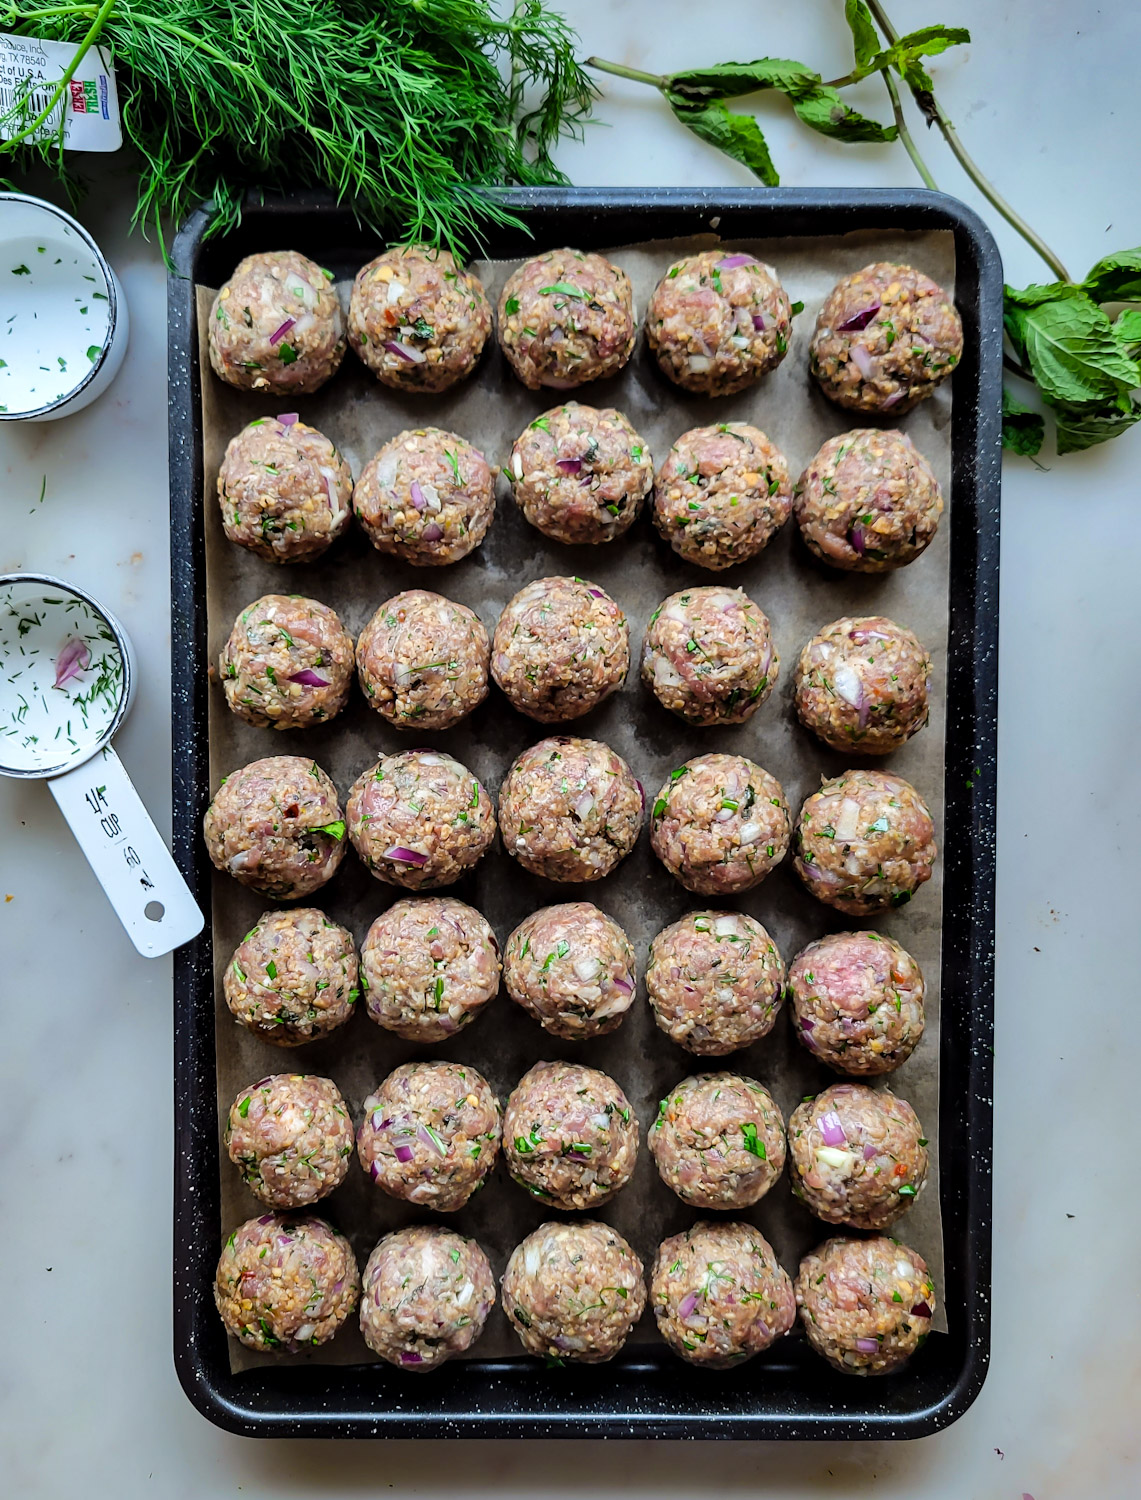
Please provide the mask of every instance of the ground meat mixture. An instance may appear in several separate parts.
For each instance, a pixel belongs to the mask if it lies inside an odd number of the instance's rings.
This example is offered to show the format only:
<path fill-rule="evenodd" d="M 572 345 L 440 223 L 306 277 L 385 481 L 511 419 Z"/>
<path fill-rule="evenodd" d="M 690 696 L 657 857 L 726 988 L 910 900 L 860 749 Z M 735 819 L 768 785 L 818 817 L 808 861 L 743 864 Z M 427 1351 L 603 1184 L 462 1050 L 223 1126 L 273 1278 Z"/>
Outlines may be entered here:
<path fill-rule="evenodd" d="M 364 1271 L 360 1310 L 361 1332 L 369 1348 L 388 1362 L 416 1373 L 426 1373 L 469 1349 L 480 1336 L 495 1299 L 494 1279 L 486 1256 L 476 1242 L 439 1225 L 415 1225 L 384 1236 L 374 1249 Z"/>
<path fill-rule="evenodd" d="M 243 259 L 217 295 L 210 311 L 208 345 L 211 365 L 218 376 L 233 387 L 284 394 L 310 394 L 321 386 L 338 370 L 346 348 L 344 320 L 331 273 L 296 251 L 256 254 Z"/>
<path fill-rule="evenodd" d="M 327 1036 L 348 1020 L 359 996 L 357 955 L 353 936 L 314 907 L 265 912 L 237 947 L 223 977 L 224 997 L 234 1019 L 260 1038 L 277 1046 L 291 1047 Z"/>
<path fill-rule="evenodd" d="M 932 817 L 923 799 L 910 783 L 888 772 L 852 770 L 827 781 L 804 802 L 795 830 L 793 867 L 815 897 L 848 915 L 861 916 L 906 903 L 931 875 L 937 854 Z"/>
<path fill-rule="evenodd" d="M 880 262 L 842 279 L 828 296 L 818 316 L 810 348 L 810 368 L 825 395 L 843 407 L 861 412 L 902 414 L 933 393 L 937 385 L 950 375 L 962 355 L 963 333 L 960 317 L 947 293 L 927 276 L 909 266 Z"/>
<path fill-rule="evenodd" d="M 389 1195 L 438 1212 L 453 1212 L 461 1208 L 483 1183 L 496 1162 L 501 1132 L 499 1103 L 487 1082 L 474 1068 L 456 1062 L 410 1062 L 395 1069 L 364 1102 L 364 1117 L 357 1136 L 359 1161 L 374 1183 Z"/>
<path fill-rule="evenodd" d="M 857 1239 L 836 1236 L 802 1259 L 796 1283 L 796 1301 L 809 1341 L 817 1353 L 842 1372 L 859 1375 L 885 1374 L 901 1367 L 922 1344 L 930 1331 L 936 1300 L 934 1284 L 924 1260 L 916 1252 L 888 1237 Z"/>
<path fill-rule="evenodd" d="M 361 948 L 361 962 L 369 1016 L 375 1023 L 407 1040 L 425 1043 L 442 1041 L 468 1025 L 498 992 L 501 967 L 498 942 L 488 921 L 471 906 L 448 896 L 429 896 L 399 900 L 372 923 Z"/>
<path fill-rule="evenodd" d="M 357 641 L 357 666 L 361 685 L 369 704 L 396 728 L 438 730 L 453 727 L 486 697 L 490 649 L 486 629 L 471 609 L 434 593 L 419 589 L 404 591 L 380 605 Z"/>
<path fill-rule="evenodd" d="M 729 1369 L 764 1351 L 788 1332 L 796 1318 L 792 1283 L 765 1238 L 749 1224 L 721 1221 L 700 1221 L 687 1231 L 665 1239 L 658 1249 L 651 1277 L 651 1301 L 660 1333 L 675 1354 L 688 1362 L 709 1369 Z"/>
<path fill-rule="evenodd" d="M 799 1105 L 790 1118 L 788 1131 L 793 1173 L 793 1191 L 813 1214 L 829 1223 L 849 1225 L 857 1229 L 878 1230 L 889 1226 L 911 1207 L 926 1181 L 928 1156 L 920 1122 L 910 1104 L 887 1091 L 877 1091 L 862 1083 L 838 1083 Z"/>
<path fill-rule="evenodd" d="M 646 316 L 646 338 L 665 375 L 688 391 L 704 396 L 725 396 L 745 389 L 781 362 L 787 352 L 792 316 L 790 303 L 774 269 L 749 255 L 718 249 L 691 255 L 673 264 L 652 293 Z"/>
<path fill-rule="evenodd" d="M 629 530 L 653 484 L 653 464 L 649 449 L 624 415 L 612 408 L 598 409 L 572 402 L 547 412 L 535 419 L 515 442 L 506 471 L 516 500 L 529 522 L 548 537 L 568 545 L 606 543 Z"/>
<path fill-rule="evenodd" d="M 493 637 L 491 669 L 495 681 L 516 709 L 543 723 L 565 722 L 588 713 L 625 682 L 630 660 L 628 628 L 624 612 L 607 593 L 588 581 L 578 578 L 551 577 L 531 581 L 511 599 L 501 615 Z"/>
<path fill-rule="evenodd" d="M 890 429 L 859 429 L 828 439 L 801 475 L 795 490 L 794 511 L 803 538 L 808 548 L 830 566 L 850 571 L 884 573 L 909 564 L 925 550 L 935 536 L 943 506 L 939 485 L 931 468 L 906 434 Z"/>
<path fill-rule="evenodd" d="M 546 907 L 524 919 L 506 940 L 504 979 L 509 994 L 551 1034 L 567 1040 L 578 1040 L 616 1030 L 634 1001 L 637 978 L 633 948 L 621 926 L 595 906 L 586 902 L 572 902 Z"/>
<path fill-rule="evenodd" d="M 577 883 L 593 881 L 608 875 L 633 849 L 641 829 L 644 799 L 642 789 L 626 762 L 605 744 L 591 740 L 563 736 L 545 739 L 522 753 L 513 763 L 500 791 L 500 825 L 505 847 L 529 872 L 556 881 Z"/>
<path fill-rule="evenodd" d="M 229 442 L 216 484 L 226 537 L 270 562 L 285 564 L 310 561 L 322 555 L 348 528 L 351 516 L 352 473 L 345 459 L 327 437 L 292 414 L 254 419 Z"/>
<path fill-rule="evenodd" d="M 792 509 L 792 494 L 786 458 L 759 429 L 744 423 L 726 423 L 690 430 L 677 439 L 655 477 L 653 519 L 658 531 L 684 560 L 717 572 L 758 555 L 787 521 Z"/>
<path fill-rule="evenodd" d="M 646 1292 L 643 1263 L 622 1235 L 608 1225 L 593 1220 L 544 1223 L 513 1250 L 502 1280 L 502 1301 L 507 1318 L 528 1353 L 554 1361 L 594 1364 L 608 1361 L 619 1352 L 646 1307 Z"/>
<path fill-rule="evenodd" d="M 771 1032 L 783 998 L 785 968 L 775 944 L 765 928 L 749 914 L 735 912 L 699 911 L 690 913 L 657 934 L 651 943 L 646 973 L 647 993 L 657 1024 L 675 1043 L 700 1056 L 722 1056 L 751 1044 Z"/>
<path fill-rule="evenodd" d="M 761 767 L 741 756 L 711 754 L 694 758 L 674 770 L 654 800 L 651 823 L 651 842 L 654 852 L 681 884 L 694 893 L 721 896 L 753 888 L 786 856 L 790 832 L 790 813 L 780 783 Z"/>
<path fill-rule="evenodd" d="M 481 543 L 493 519 L 495 506 L 495 472 L 481 452 L 456 434 L 436 428 L 408 429 L 387 442 L 364 468 L 352 494 L 353 509 L 375 549 L 416 566 L 444 566 L 465 557 Z"/>
<path fill-rule="evenodd" d="M 316 763 L 298 756 L 274 756 L 252 762 L 224 778 L 204 817 L 204 837 L 213 865 L 261 894 L 280 900 L 297 900 L 316 891 L 335 874 L 347 848 L 345 821 L 334 783 Z"/>
<path fill-rule="evenodd" d="M 803 649 L 796 672 L 795 707 L 801 722 L 829 746 L 839 751 L 856 750 L 863 754 L 885 754 L 897 749 L 929 721 L 928 697 L 931 663 L 926 651 L 912 632 L 883 616 L 838 619 L 815 636 Z"/>
<path fill-rule="evenodd" d="M 787 979 L 795 1032 L 805 1047 L 830 1068 L 849 1075 L 879 1075 L 896 1069 L 912 1054 L 924 1031 L 924 979 L 916 960 L 891 938 L 872 931 L 834 933 L 808 945 L 793 959 Z"/>
<path fill-rule="evenodd" d="M 690 723 L 700 726 L 744 723 L 769 696 L 779 674 L 779 656 L 773 642 L 768 618 L 743 590 L 714 586 L 684 590 L 669 597 L 654 611 L 643 641 L 640 676 L 664 707 Z"/>
<path fill-rule="evenodd" d="M 506 279 L 498 306 L 498 336 L 503 352 L 519 380 L 530 389 L 550 388 L 563 391 L 616 373 L 625 365 L 633 349 L 636 333 L 632 288 L 626 272 L 601 255 L 560 248 L 527 260 Z"/>
<path fill-rule="evenodd" d="M 383 385 L 402 391 L 442 393 L 471 373 L 478 361 L 491 328 L 491 312 L 484 288 L 476 276 L 461 269 L 449 251 L 413 245 L 393 247 L 358 270 L 353 286 L 348 317 L 349 344 Z"/>
<path fill-rule="evenodd" d="M 727 1072 L 695 1075 L 681 1080 L 660 1103 L 658 1116 L 648 1135 L 650 1150 L 663 1182 L 686 1204 L 705 1210 L 741 1210 L 761 1200 L 783 1172 L 786 1150 L 783 1116 L 768 1091 L 753 1078 Z"/>
<path fill-rule="evenodd" d="M 240 613 L 220 654 L 218 670 L 229 709 L 255 727 L 294 729 L 309 727 L 335 716 L 347 703 L 353 671 L 353 642 L 336 613 L 323 603 L 305 597 L 270 594 L 256 600 Z"/>
<path fill-rule="evenodd" d="M 600 1070 L 565 1062 L 539 1062 L 525 1074 L 507 1100 L 503 1126 L 504 1155 L 511 1177 L 541 1202 L 566 1211 L 594 1208 L 625 1185 L 635 1168 L 639 1141 L 639 1123 L 619 1084 Z"/>
<path fill-rule="evenodd" d="M 218 1264 L 214 1287 L 215 1304 L 228 1332 L 253 1350 L 292 1354 L 305 1345 L 318 1346 L 330 1340 L 357 1306 L 360 1289 L 359 1270 L 349 1241 L 324 1220 L 313 1215 L 266 1213 L 239 1226 L 227 1238 Z"/>
<path fill-rule="evenodd" d="M 348 832 L 355 849 L 377 880 L 414 890 L 436 888 L 454 883 L 486 853 L 495 836 L 495 812 L 490 797 L 470 771 L 448 754 L 422 748 L 383 757 L 358 778 L 350 792 L 347 805 Z"/>
<path fill-rule="evenodd" d="M 272 1075 L 241 1091 L 230 1107 L 223 1140 L 231 1160 L 237 1166 L 247 1187 L 261 1203 L 272 1209 L 303 1208 L 329 1195 L 345 1178 L 354 1143 L 353 1125 L 345 1102 L 332 1080 L 312 1075 Z"/>

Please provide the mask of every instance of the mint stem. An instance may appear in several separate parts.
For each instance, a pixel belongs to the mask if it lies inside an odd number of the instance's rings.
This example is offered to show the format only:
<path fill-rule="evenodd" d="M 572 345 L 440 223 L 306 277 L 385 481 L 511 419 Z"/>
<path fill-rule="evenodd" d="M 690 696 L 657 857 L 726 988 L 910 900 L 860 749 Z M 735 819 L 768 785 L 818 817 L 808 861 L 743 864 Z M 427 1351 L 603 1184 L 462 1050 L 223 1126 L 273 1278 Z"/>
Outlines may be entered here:
<path fill-rule="evenodd" d="M 665 82 L 664 75 L 656 75 L 600 59 L 596 57 L 585 58 L 583 66 L 662 89 Z"/>
<path fill-rule="evenodd" d="M 1061 281 L 1069 282 L 1071 278 L 1064 264 L 1045 242 L 1002 196 L 981 170 L 966 150 L 952 124 L 941 108 L 933 93 L 921 91 L 912 86 L 912 92 L 921 110 L 929 120 L 937 125 L 964 172 L 997 211 L 1030 245 Z M 884 10 L 881 0 L 868 0 L 868 7 L 891 46 L 899 40 L 899 35 Z"/>
<path fill-rule="evenodd" d="M 883 69 L 883 76 L 890 98 L 899 137 L 921 178 L 927 187 L 933 190 L 938 190 L 936 182 L 919 151 L 906 123 L 898 90 L 894 79 L 888 69 Z"/>

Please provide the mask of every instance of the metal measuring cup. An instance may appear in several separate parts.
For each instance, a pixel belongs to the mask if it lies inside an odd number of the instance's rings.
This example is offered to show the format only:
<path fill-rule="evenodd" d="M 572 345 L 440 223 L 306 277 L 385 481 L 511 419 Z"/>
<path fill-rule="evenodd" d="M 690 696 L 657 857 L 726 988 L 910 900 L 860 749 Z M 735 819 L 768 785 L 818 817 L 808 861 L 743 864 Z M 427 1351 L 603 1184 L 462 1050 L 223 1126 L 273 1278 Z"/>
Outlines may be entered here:
<path fill-rule="evenodd" d="M 193 938 L 204 926 L 204 917 L 110 743 L 133 700 L 138 670 L 129 637 L 111 613 L 79 587 L 42 573 L 0 573 L 0 776 L 44 779 L 136 949 L 145 957 L 161 956 Z"/>

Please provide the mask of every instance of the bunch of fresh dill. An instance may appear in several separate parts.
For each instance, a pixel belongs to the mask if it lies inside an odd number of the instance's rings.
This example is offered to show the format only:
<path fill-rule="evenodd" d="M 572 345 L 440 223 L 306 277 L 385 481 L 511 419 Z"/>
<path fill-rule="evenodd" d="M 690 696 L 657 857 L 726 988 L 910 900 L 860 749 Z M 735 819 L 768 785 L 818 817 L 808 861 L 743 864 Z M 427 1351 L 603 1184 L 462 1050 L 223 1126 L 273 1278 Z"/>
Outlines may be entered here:
<path fill-rule="evenodd" d="M 561 134 L 576 134 L 594 90 L 574 58 L 575 33 L 541 0 L 521 0 L 501 19 L 486 0 L 100 0 L 96 2 L 20 5 L 0 0 L 0 30 L 107 49 L 116 68 L 124 135 L 142 159 L 135 223 L 162 231 L 163 219 L 178 221 L 205 199 L 215 205 L 214 233 L 238 221 L 244 191 L 324 187 L 352 205 L 362 220 L 393 235 L 461 247 L 477 242 L 480 222 L 512 216 L 479 196 L 481 185 L 564 181 L 550 154 Z M 63 154 L 57 136 L 44 139 L 17 105 L 13 139 L 0 144 L 0 163 L 18 171 L 45 160 L 68 179 L 77 159 Z"/>

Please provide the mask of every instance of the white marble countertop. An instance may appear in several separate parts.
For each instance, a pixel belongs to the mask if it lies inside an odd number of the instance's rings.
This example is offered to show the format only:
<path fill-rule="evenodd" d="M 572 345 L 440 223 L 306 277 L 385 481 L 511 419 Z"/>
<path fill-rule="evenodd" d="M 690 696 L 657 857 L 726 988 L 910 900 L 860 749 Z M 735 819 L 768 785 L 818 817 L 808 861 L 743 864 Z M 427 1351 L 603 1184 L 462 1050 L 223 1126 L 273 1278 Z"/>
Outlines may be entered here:
<path fill-rule="evenodd" d="M 259 1443 L 218 1433 L 194 1412 L 176 1383 L 171 1356 L 171 1019 L 169 962 L 140 960 L 118 927 L 42 783 L 0 782 L 0 1129 L 7 1144 L 0 1186 L 0 1261 L 9 1290 L 0 1372 L 0 1466 L 9 1495 L 159 1497 L 537 1494 L 855 1496 L 992 1500 L 1121 1500 L 1137 1494 L 1138 1200 L 1129 1198 L 1136 984 L 1125 944 L 1137 935 L 1139 801 L 1127 788 L 1137 746 L 1138 433 L 1082 456 L 1005 464 L 1002 552 L 993 1348 L 990 1376 L 974 1408 L 948 1432 L 911 1444 L 712 1445 Z M 62 422 L 0 433 L 0 567 L 59 572 L 88 587 L 120 616 L 138 646 L 143 686 L 117 747 L 162 827 L 170 829 L 168 585 L 164 271 L 156 247 L 124 232 L 132 193 L 124 165 L 113 159 L 80 213 L 119 270 L 132 311 L 132 344 L 119 381 L 94 408 Z M 1127 0 L 1075 5 L 1065 0 L 893 0 L 901 30 L 937 19 L 971 26 L 975 43 L 938 61 L 939 92 L 981 163 L 1077 273 L 1107 250 L 1141 243 L 1141 180 L 1136 171 L 1141 10 Z M 585 50 L 653 71 L 758 55 L 800 57 L 834 77 L 851 63 L 838 0 L 731 0 L 698 9 L 686 0 L 562 0 Z M 585 142 L 562 149 L 564 168 L 578 184 L 748 184 L 750 177 L 676 126 L 651 91 L 610 78 Z M 779 100 L 764 100 L 762 112 L 786 184 L 912 184 L 912 169 L 900 147 L 840 148 L 789 124 Z M 1049 279 L 1030 251 L 988 211 L 1014 282 Z M 922 138 L 940 185 L 983 208 L 936 138 Z"/>

